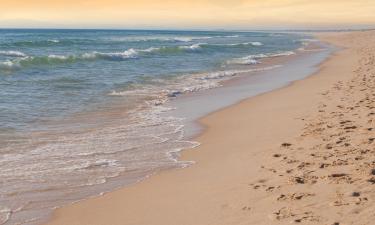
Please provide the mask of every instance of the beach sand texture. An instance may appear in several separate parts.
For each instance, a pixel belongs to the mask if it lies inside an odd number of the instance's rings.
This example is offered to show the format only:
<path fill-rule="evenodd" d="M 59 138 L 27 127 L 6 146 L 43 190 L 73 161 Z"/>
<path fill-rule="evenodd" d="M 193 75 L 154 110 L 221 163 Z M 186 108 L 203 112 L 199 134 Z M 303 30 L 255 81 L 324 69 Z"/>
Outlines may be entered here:
<path fill-rule="evenodd" d="M 183 160 L 194 160 L 196 164 L 186 169 L 164 171 L 138 184 L 68 206 L 57 210 L 48 225 L 194 225 L 291 224 L 356 224 L 367 225 L 374 224 L 375 218 L 375 57 L 375 31 L 347 33 L 330 33 L 316 34 L 320 39 L 342 48 L 322 64 L 318 73 L 284 88 L 243 101 L 240 103 L 209 115 L 200 121 L 207 129 L 197 139 L 202 145 L 195 149 L 185 151 L 182 156 Z"/>

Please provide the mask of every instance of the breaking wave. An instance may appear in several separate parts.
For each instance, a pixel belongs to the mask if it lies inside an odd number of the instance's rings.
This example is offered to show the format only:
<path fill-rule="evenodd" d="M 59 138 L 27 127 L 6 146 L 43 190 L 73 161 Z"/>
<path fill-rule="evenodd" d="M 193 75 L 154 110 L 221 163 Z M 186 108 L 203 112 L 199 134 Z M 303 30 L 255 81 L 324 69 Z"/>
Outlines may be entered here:
<path fill-rule="evenodd" d="M 104 53 L 95 51 L 90 53 L 85 53 L 78 55 L 57 55 L 53 54 L 46 56 L 29 56 L 21 54 L 13 55 L 19 57 L 13 60 L 7 60 L 0 63 L 0 69 L 7 70 L 18 69 L 24 67 L 36 66 L 41 65 L 51 65 L 69 63 L 73 63 L 81 61 L 86 61 L 102 59 L 101 60 L 117 61 L 121 61 L 129 59 L 137 58 L 139 52 L 134 49 L 130 49 L 123 52 Z"/>
<path fill-rule="evenodd" d="M 22 52 L 14 51 L 0 51 L 0 55 L 15 57 L 15 59 L 10 60 L 10 59 L 0 62 L 0 70 L 11 70 L 40 65 L 54 65 L 68 63 L 75 63 L 81 61 L 106 60 L 109 61 L 123 61 L 138 58 L 142 56 L 146 56 L 149 54 L 176 54 L 186 52 L 194 52 L 204 50 L 202 49 L 218 46 L 214 44 L 200 43 L 196 43 L 197 44 L 179 46 L 163 47 L 152 47 L 145 49 L 134 49 L 132 48 L 122 52 L 110 52 L 108 53 L 95 51 L 76 55 L 59 55 L 53 54 L 46 56 L 28 56 Z M 294 52 L 288 51 L 289 52 L 284 52 L 268 54 L 263 54 L 251 55 L 240 58 L 237 58 L 227 61 L 227 64 L 231 64 L 248 65 L 257 64 L 259 59 L 263 58 L 285 56 L 295 54 Z M 259 42 L 247 42 L 249 43 L 229 44 L 225 46 L 250 45 L 257 46 L 262 44 Z"/>
<path fill-rule="evenodd" d="M 146 42 L 150 41 L 169 42 L 191 42 L 197 40 L 204 40 L 216 38 L 237 38 L 241 36 L 239 35 L 227 35 L 225 36 L 136 36 L 114 37 L 110 37 L 109 39 L 110 41 L 121 42 Z"/>
<path fill-rule="evenodd" d="M 28 56 L 24 53 L 19 51 L 0 51 L 0 55 L 2 56 L 15 57 L 25 57 Z"/>
<path fill-rule="evenodd" d="M 195 37 L 187 36 L 176 37 L 162 36 L 151 36 L 153 37 L 147 36 L 138 36 L 136 37 L 115 37 L 109 38 L 110 41 L 121 42 L 146 42 L 150 41 L 169 42 L 190 42 L 196 40 L 204 40 L 213 38 L 214 37 L 206 36 Z"/>
<path fill-rule="evenodd" d="M 75 43 L 79 40 L 74 40 L 66 39 L 62 40 L 56 39 L 49 39 L 45 40 L 29 40 L 17 41 L 10 43 L 7 44 L 7 46 L 14 47 L 44 47 L 57 46 L 55 45 L 61 46 L 70 45 Z"/>
<path fill-rule="evenodd" d="M 241 58 L 237 58 L 227 61 L 227 64 L 248 65 L 258 64 L 260 59 L 273 57 L 288 56 L 293 55 L 296 53 L 291 51 L 287 51 L 285 52 L 273 53 L 263 54 L 259 54 L 246 56 Z"/>
<path fill-rule="evenodd" d="M 220 46 L 249 46 L 247 45 L 256 46 L 263 46 L 263 43 L 259 42 L 243 42 L 245 43 L 240 43 L 224 44 L 217 44 Z"/>

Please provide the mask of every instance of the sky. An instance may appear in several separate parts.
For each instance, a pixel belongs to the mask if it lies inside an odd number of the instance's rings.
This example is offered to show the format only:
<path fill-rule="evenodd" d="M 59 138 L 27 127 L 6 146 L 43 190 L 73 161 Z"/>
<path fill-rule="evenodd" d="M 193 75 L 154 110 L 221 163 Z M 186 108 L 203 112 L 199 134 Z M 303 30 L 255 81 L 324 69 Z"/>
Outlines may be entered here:
<path fill-rule="evenodd" d="M 7 28 L 115 28 L 188 29 L 304 29 L 360 28 L 375 27 L 375 0 L 0 0 L 0 27 Z"/>

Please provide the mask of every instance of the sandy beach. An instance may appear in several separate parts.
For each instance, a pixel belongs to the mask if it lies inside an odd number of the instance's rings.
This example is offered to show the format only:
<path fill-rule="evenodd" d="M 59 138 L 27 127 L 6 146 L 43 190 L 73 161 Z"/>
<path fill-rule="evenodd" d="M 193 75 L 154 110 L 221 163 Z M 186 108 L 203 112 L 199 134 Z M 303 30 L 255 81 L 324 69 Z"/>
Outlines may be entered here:
<path fill-rule="evenodd" d="M 197 162 L 193 166 L 183 169 L 164 171 L 135 185 L 56 210 L 49 225 L 189 225 L 291 224 L 289 223 L 340 225 L 355 224 L 368 225 L 374 223 L 375 215 L 374 193 L 375 177 L 375 55 L 375 31 L 345 33 L 321 33 L 315 35 L 321 40 L 342 48 L 320 66 L 319 72 L 303 80 L 295 82 L 287 87 L 249 99 L 204 117 L 199 121 L 207 128 L 197 139 L 202 145 L 194 149 L 183 152 L 182 159 Z"/>

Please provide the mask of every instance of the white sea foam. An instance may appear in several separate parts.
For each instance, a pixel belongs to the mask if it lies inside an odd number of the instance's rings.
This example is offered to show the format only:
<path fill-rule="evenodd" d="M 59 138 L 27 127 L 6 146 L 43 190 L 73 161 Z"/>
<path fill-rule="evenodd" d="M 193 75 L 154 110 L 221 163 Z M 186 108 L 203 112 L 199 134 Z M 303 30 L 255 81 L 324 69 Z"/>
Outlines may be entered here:
<path fill-rule="evenodd" d="M 227 35 L 223 36 L 215 36 L 215 38 L 237 38 L 241 36 L 239 35 Z"/>
<path fill-rule="evenodd" d="M 0 224 L 4 224 L 9 220 L 12 213 L 12 210 L 8 208 L 7 208 L 4 206 L 0 206 Z"/>
<path fill-rule="evenodd" d="M 78 61 L 87 60 L 94 60 L 98 59 L 111 60 L 121 60 L 132 59 L 137 58 L 139 52 L 145 52 L 147 53 L 160 50 L 158 48 L 148 48 L 150 49 L 141 50 L 131 49 L 121 52 L 117 52 L 107 53 L 94 51 L 94 52 L 80 54 L 78 55 L 60 55 L 52 54 L 45 56 L 32 56 L 18 57 L 12 60 L 8 60 L 0 62 L 0 69 L 5 70 L 19 69 L 25 66 L 40 65 L 46 64 L 47 65 L 58 63 L 73 63 Z"/>
<path fill-rule="evenodd" d="M 18 180 L 27 179 L 35 183 L 44 181 L 43 188 L 48 190 L 56 199 L 60 198 L 59 192 L 70 187 L 88 187 L 94 185 L 109 185 L 109 177 L 118 177 L 122 172 L 143 171 L 155 171 L 161 168 L 186 167 L 194 163 L 189 161 L 182 162 L 177 160 L 178 154 L 181 150 L 198 146 L 197 142 L 184 141 L 182 118 L 160 116 L 163 112 L 171 110 L 163 104 L 171 98 L 183 93 L 194 92 L 220 86 L 221 81 L 241 73 L 255 71 L 253 68 L 247 70 L 221 71 L 183 76 L 174 80 L 166 81 L 165 86 L 151 85 L 142 90 L 132 90 L 137 94 L 143 94 L 148 107 L 141 107 L 130 112 L 126 119 L 115 126 L 107 127 L 88 133 L 78 134 L 68 137 L 62 136 L 53 141 L 38 145 L 27 154 L 11 154 L 16 157 L 8 156 L 0 160 L 0 165 L 4 165 L 3 159 L 7 161 L 7 168 L 1 168 L 1 173 L 3 177 L 10 180 L 14 179 Z M 124 91 L 116 96 L 131 96 L 132 91 Z M 34 186 L 33 193 L 36 193 L 36 198 L 40 199 L 40 191 Z M 85 192 L 88 198 L 93 192 Z M 67 174 L 75 174 L 70 177 L 63 177 Z M 31 187 L 22 187 L 29 191 Z M 103 190 L 97 187 L 97 191 Z M 108 190 L 108 187 L 103 189 Z"/>
<path fill-rule="evenodd" d="M 20 66 L 18 62 L 14 62 L 9 60 L 1 62 L 0 63 L 0 69 L 6 70 L 10 70 L 19 68 Z"/>
<path fill-rule="evenodd" d="M 91 179 L 84 185 L 87 186 L 91 186 L 100 184 L 104 184 L 108 181 L 107 180 L 106 178 L 93 178 L 95 179 Z M 100 194 L 99 195 L 100 197 Z"/>
<path fill-rule="evenodd" d="M 140 52 L 150 52 L 148 53 L 152 52 L 155 52 L 160 50 L 164 47 L 152 47 L 142 50 L 137 50 Z"/>
<path fill-rule="evenodd" d="M 0 51 L 0 55 L 4 56 L 15 57 L 25 57 L 28 56 L 24 53 L 19 51 Z"/>
<path fill-rule="evenodd" d="M 69 58 L 69 56 L 59 55 L 52 55 L 54 54 L 48 56 L 49 59 L 52 59 L 65 60 Z"/>
<path fill-rule="evenodd" d="M 238 58 L 227 61 L 228 64 L 232 64 L 247 65 L 252 65 L 257 64 L 260 62 L 255 58 L 253 57 L 255 56 L 245 56 L 247 57 Z"/>
<path fill-rule="evenodd" d="M 251 42 L 250 41 L 251 45 L 256 46 L 261 46 L 264 44 L 260 42 Z"/>
<path fill-rule="evenodd" d="M 118 160 L 108 159 L 99 159 L 91 163 L 85 163 L 87 164 L 83 167 L 86 169 L 91 169 L 101 167 L 114 167 L 119 165 Z"/>
<path fill-rule="evenodd" d="M 196 40 L 205 40 L 210 39 L 213 37 L 206 36 L 204 37 L 178 37 L 174 38 L 175 41 L 186 42 L 190 42 Z"/>
<path fill-rule="evenodd" d="M 56 39 L 50 39 L 47 41 L 54 43 L 59 43 L 60 41 Z"/>
<path fill-rule="evenodd" d="M 271 54 L 270 53 L 269 57 L 273 57 L 286 56 L 295 55 L 295 52 L 291 51 L 285 51 L 287 52 L 283 52 Z"/>
<path fill-rule="evenodd" d="M 285 52 L 273 53 L 263 54 L 259 54 L 246 56 L 241 58 L 237 58 L 230 60 L 227 61 L 227 64 L 231 64 L 246 65 L 250 65 L 257 64 L 259 63 L 259 59 L 273 57 L 288 56 L 293 55 L 296 53 L 291 51 L 287 51 Z"/>
<path fill-rule="evenodd" d="M 60 59 L 64 60 L 69 59 L 99 59 L 118 60 L 122 60 L 126 59 L 137 58 L 138 55 L 140 51 L 141 51 L 149 52 L 154 51 L 158 48 L 151 48 L 143 50 L 139 50 L 131 48 L 131 49 L 126 50 L 121 52 L 107 52 L 109 53 L 95 51 L 88 53 L 84 53 L 80 55 L 63 56 L 57 55 L 50 55 L 49 58 L 56 59 Z"/>
<path fill-rule="evenodd" d="M 237 43 L 221 44 L 213 44 L 211 45 L 218 46 L 243 46 L 248 45 L 257 46 L 261 46 L 264 44 L 260 42 L 245 42 L 243 43 Z"/>
<path fill-rule="evenodd" d="M 138 88 L 133 90 L 115 91 L 110 92 L 108 95 L 113 96 L 146 96 L 154 98 L 148 102 L 152 105 L 160 106 L 167 102 L 169 98 L 173 98 L 179 95 L 187 93 L 196 92 L 213 88 L 221 86 L 221 82 L 239 74 L 251 72 L 267 70 L 272 69 L 279 67 L 279 65 L 268 67 L 258 69 L 254 68 L 241 70 L 229 70 L 209 72 L 207 73 L 189 74 L 177 78 L 173 80 L 165 81 L 164 86 L 146 86 L 142 88 Z"/>
<path fill-rule="evenodd" d="M 205 43 L 198 43 L 188 46 L 181 46 L 178 48 L 182 49 L 189 50 L 195 51 L 193 50 L 198 50 L 202 48 L 201 46 L 207 44 Z"/>
<path fill-rule="evenodd" d="M 114 37 L 110 38 L 111 41 L 126 42 L 138 42 L 157 41 L 162 41 L 169 42 L 173 41 L 178 42 L 190 42 L 196 40 L 201 40 L 210 39 L 214 37 L 206 36 L 159 36 L 137 36 L 135 37 Z"/>
<path fill-rule="evenodd" d="M 17 59 L 13 60 L 7 60 L 0 63 L 0 69 L 10 70 L 11 69 L 19 68 L 26 65 L 40 65 L 44 63 L 46 64 L 57 63 L 73 63 L 77 61 L 84 60 L 94 60 L 98 59 L 111 60 L 124 60 L 138 58 L 142 52 L 144 54 L 172 50 L 171 51 L 178 49 L 181 50 L 190 51 L 194 51 L 201 50 L 205 46 L 210 46 L 206 43 L 196 43 L 191 45 L 176 46 L 172 46 L 150 47 L 146 49 L 136 49 L 132 48 L 121 52 L 102 52 L 96 51 L 75 55 L 61 55 L 51 54 L 47 56 L 28 56 L 22 52 L 12 51 L 0 51 L 0 54 L 17 57 Z M 257 62 L 254 56 L 250 56 L 239 59 L 235 59 L 230 62 L 236 64 L 256 64 Z M 215 44 L 221 46 L 251 45 L 258 46 L 263 44 L 259 42 L 247 42 L 243 43 L 221 44 Z"/>
<path fill-rule="evenodd" d="M 133 58 L 136 58 L 138 54 L 138 51 L 134 49 L 130 49 L 122 52 L 118 52 L 108 53 L 98 52 L 86 53 L 81 56 L 84 59 L 92 59 L 99 58 L 117 60 L 121 60 Z"/>

